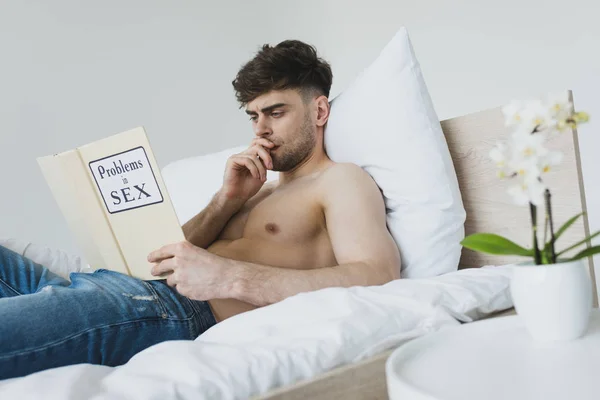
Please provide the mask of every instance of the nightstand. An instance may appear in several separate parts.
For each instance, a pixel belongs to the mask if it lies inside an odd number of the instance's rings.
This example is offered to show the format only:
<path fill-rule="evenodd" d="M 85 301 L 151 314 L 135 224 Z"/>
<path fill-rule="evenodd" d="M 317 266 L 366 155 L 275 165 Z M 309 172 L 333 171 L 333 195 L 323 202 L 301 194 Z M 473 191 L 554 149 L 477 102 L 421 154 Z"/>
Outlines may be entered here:
<path fill-rule="evenodd" d="M 485 320 L 450 328 L 412 341 L 396 349 L 386 362 L 386 377 L 390 400 L 426 400 L 511 399 L 542 399 L 546 400 L 561 399 L 599 399 L 600 389 L 597 382 L 600 371 L 600 310 L 593 308 L 588 330 L 581 338 L 568 342 L 558 342 L 543 344 L 533 341 L 526 330 L 520 317 L 516 315 Z"/>

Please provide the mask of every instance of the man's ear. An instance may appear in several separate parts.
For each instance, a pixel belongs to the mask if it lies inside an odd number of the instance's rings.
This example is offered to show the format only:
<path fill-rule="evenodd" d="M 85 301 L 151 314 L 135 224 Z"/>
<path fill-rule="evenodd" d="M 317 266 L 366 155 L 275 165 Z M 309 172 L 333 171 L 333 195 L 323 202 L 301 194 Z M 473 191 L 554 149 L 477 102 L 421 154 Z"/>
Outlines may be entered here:
<path fill-rule="evenodd" d="M 330 107 L 329 102 L 327 96 L 322 95 L 315 99 L 315 104 L 317 113 L 316 120 L 316 124 L 319 128 L 323 126 L 328 122 Z"/>

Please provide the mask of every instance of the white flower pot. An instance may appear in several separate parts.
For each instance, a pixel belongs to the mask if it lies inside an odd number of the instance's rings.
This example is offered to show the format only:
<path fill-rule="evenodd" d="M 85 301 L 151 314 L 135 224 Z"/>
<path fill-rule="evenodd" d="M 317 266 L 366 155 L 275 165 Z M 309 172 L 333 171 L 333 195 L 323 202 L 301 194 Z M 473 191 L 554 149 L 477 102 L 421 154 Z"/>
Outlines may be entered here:
<path fill-rule="evenodd" d="M 576 261 L 545 265 L 534 265 L 528 263 L 515 266 L 510 288 L 516 312 L 522 318 L 527 329 L 535 341 L 543 342 L 566 341 L 576 339 L 584 334 L 588 325 L 592 303 L 592 288 L 587 266 L 581 259 Z"/>

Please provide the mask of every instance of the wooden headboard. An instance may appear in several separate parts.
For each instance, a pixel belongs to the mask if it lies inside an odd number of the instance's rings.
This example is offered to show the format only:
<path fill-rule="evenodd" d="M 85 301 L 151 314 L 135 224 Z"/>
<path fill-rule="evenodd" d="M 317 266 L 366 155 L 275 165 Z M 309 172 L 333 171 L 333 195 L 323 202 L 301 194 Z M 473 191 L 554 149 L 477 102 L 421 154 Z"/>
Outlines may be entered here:
<path fill-rule="evenodd" d="M 502 181 L 496 177 L 496 167 L 489 157 L 489 151 L 493 148 L 497 141 L 506 139 L 511 132 L 504 126 L 504 118 L 500 107 L 442 121 L 441 123 L 455 167 L 466 213 L 465 234 L 480 232 L 487 232 L 499 234 L 526 248 L 532 247 L 532 237 L 529 207 L 514 205 L 506 189 L 516 182 L 509 179 Z M 555 231 L 567 220 L 576 214 L 586 211 L 586 207 L 577 132 L 571 131 L 564 133 L 548 142 L 548 147 L 562 151 L 564 155 L 562 163 L 544 176 L 544 180 L 550 187 Z M 485 265 L 499 265 L 525 260 L 516 256 L 497 256 L 480 253 L 463 248 L 460 264 L 460 268 L 478 267 Z M 587 214 L 570 227 L 557 242 L 556 251 L 561 250 L 589 235 Z M 538 207 L 538 241 L 543 242 L 544 216 L 544 207 Z M 592 282 L 594 277 L 592 261 L 588 258 Z M 564 255 L 572 255 L 586 247 L 582 246 Z"/>

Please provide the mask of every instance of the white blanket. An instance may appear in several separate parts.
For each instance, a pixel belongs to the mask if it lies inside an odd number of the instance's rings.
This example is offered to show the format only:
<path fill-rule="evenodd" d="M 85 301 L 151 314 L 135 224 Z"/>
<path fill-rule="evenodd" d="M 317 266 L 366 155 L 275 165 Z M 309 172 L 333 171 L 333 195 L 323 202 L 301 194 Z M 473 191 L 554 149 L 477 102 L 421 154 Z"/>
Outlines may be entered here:
<path fill-rule="evenodd" d="M 332 288 L 296 295 L 281 302 L 230 318 L 211 328 L 195 341 L 174 341 L 158 344 L 138 354 L 124 366 L 113 368 L 83 364 L 45 371 L 20 378 L 0 382 L 0 399 L 244 399 L 277 387 L 313 377 L 336 367 L 361 360 L 414 338 L 465 321 L 472 321 L 492 312 L 510 308 L 512 304 L 509 292 L 511 266 L 463 270 L 430 279 L 397 280 L 378 287 Z"/>

